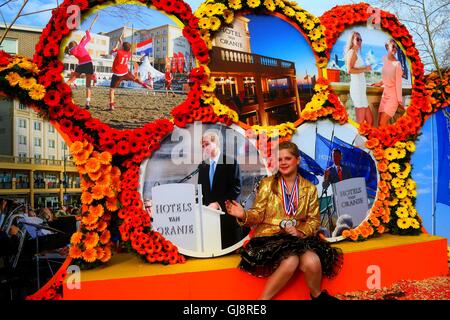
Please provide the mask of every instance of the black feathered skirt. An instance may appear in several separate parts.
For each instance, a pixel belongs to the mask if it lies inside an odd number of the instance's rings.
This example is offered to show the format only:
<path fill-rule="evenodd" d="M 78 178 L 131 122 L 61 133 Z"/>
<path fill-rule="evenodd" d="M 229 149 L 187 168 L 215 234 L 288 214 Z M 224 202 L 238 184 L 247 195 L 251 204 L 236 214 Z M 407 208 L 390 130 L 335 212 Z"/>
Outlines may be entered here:
<path fill-rule="evenodd" d="M 343 254 L 341 249 L 332 247 L 329 243 L 315 236 L 308 237 L 303 239 L 287 234 L 279 234 L 272 236 L 256 237 L 251 239 L 245 247 L 241 248 L 241 260 L 239 268 L 257 277 L 266 277 L 271 275 L 285 258 L 294 255 L 300 255 L 308 251 L 312 251 L 316 253 L 320 259 L 322 268 L 322 274 L 327 277 L 331 278 L 337 275 L 341 268 L 343 263 Z"/>

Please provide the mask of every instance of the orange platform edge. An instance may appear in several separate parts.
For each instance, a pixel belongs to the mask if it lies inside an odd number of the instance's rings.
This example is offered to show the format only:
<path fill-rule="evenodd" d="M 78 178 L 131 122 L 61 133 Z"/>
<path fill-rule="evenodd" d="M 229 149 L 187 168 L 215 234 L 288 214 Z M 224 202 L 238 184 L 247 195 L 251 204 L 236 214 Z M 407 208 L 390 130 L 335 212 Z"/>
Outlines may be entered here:
<path fill-rule="evenodd" d="M 234 254 L 220 269 L 212 270 L 217 258 L 209 259 L 199 259 L 195 262 L 187 261 L 183 266 L 159 266 L 142 264 L 135 266 L 138 260 L 131 260 L 128 264 L 119 261 L 115 263 L 115 276 L 109 271 L 111 267 L 106 267 L 99 271 L 81 271 L 89 274 L 82 275 L 81 288 L 69 290 L 65 283 L 63 298 L 69 300 L 82 300 L 97 299 L 104 300 L 115 299 L 192 300 L 255 300 L 261 292 L 266 280 L 252 276 L 236 268 L 239 257 Z M 419 280 L 448 273 L 447 249 L 447 239 L 428 235 L 417 237 L 409 237 L 414 241 L 405 241 L 403 237 L 386 235 L 377 245 L 371 245 L 369 240 L 359 251 L 354 245 L 338 245 L 344 250 L 344 266 L 338 276 L 332 279 L 323 278 L 323 288 L 334 294 L 368 289 L 368 279 L 372 274 L 370 266 L 379 267 L 381 287 L 386 286 L 400 280 Z M 309 299 L 309 293 L 302 274 L 298 274 L 290 283 L 275 299 L 285 300 L 298 299 Z M 190 262 L 205 265 L 196 270 L 183 272 L 189 269 Z M 153 275 L 142 275 L 146 268 L 159 271 Z"/>

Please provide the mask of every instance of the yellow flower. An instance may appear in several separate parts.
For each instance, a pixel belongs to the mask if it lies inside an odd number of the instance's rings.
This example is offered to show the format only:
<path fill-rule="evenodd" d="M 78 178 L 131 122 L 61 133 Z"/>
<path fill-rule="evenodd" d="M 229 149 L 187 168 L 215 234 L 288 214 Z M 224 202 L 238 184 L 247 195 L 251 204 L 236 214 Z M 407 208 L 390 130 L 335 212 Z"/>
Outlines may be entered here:
<path fill-rule="evenodd" d="M 208 92 L 214 92 L 214 91 L 216 87 L 215 82 L 213 78 L 209 78 L 208 81 L 201 86 L 203 91 Z"/>
<path fill-rule="evenodd" d="M 220 3 L 216 3 L 215 5 L 214 3 L 214 7 L 216 14 L 221 15 L 222 15 L 227 8 L 224 4 Z"/>
<path fill-rule="evenodd" d="M 398 141 L 399 142 L 396 142 L 394 146 L 395 146 L 395 148 L 401 149 L 405 149 L 406 145 L 406 143 Z"/>
<path fill-rule="evenodd" d="M 14 72 L 10 72 L 5 78 L 9 83 L 12 86 L 16 86 L 22 78 L 21 77 L 18 73 Z"/>
<path fill-rule="evenodd" d="M 390 148 L 392 147 L 388 148 L 387 148 L 384 153 L 384 157 L 388 160 L 391 161 L 397 158 L 397 149 L 395 148 Z"/>
<path fill-rule="evenodd" d="M 409 190 L 408 193 L 409 196 L 412 197 L 416 198 L 417 196 L 417 191 L 415 190 Z"/>
<path fill-rule="evenodd" d="M 210 19 L 205 17 L 200 19 L 198 24 L 201 29 L 209 29 L 211 27 L 210 24 Z"/>
<path fill-rule="evenodd" d="M 400 203 L 401 206 L 410 207 L 412 207 L 412 204 L 411 199 L 407 198 L 405 198 L 401 200 Z"/>
<path fill-rule="evenodd" d="M 309 37 L 312 41 L 313 41 L 317 40 L 323 36 L 323 33 L 317 28 L 316 28 L 311 31 L 310 30 Z"/>
<path fill-rule="evenodd" d="M 409 213 L 410 217 L 416 217 L 417 215 L 417 210 L 413 207 L 411 207 Z"/>
<path fill-rule="evenodd" d="M 34 71 L 35 67 L 35 65 L 31 62 L 27 60 L 25 60 L 18 63 L 18 66 L 22 68 L 30 71 Z"/>
<path fill-rule="evenodd" d="M 327 47 L 325 39 L 319 39 L 321 40 L 312 42 L 312 46 L 314 50 L 314 51 L 318 52 L 322 52 L 326 50 Z"/>
<path fill-rule="evenodd" d="M 402 229 L 407 229 L 411 226 L 411 222 L 409 218 L 402 218 L 397 220 L 397 226 Z"/>
<path fill-rule="evenodd" d="M 42 100 L 45 96 L 46 91 L 44 86 L 40 84 L 35 84 L 37 85 L 33 86 L 29 92 L 29 96 L 34 100 Z"/>
<path fill-rule="evenodd" d="M 411 165 L 408 163 L 405 164 L 405 168 L 404 172 L 409 175 L 409 174 L 411 171 Z"/>
<path fill-rule="evenodd" d="M 397 163 L 394 162 L 389 164 L 388 169 L 391 173 L 395 173 L 399 172 L 400 168 L 400 165 Z"/>
<path fill-rule="evenodd" d="M 284 2 L 285 1 L 279 0 L 275 0 L 275 4 L 280 8 L 282 9 L 286 6 Z"/>
<path fill-rule="evenodd" d="M 401 188 L 399 188 L 395 190 L 395 192 L 398 198 L 401 199 L 405 199 L 408 194 L 408 192 L 405 187 L 404 189 L 403 187 Z"/>
<path fill-rule="evenodd" d="M 410 141 L 406 142 L 406 149 L 410 152 L 415 152 L 416 148 L 414 142 Z"/>
<path fill-rule="evenodd" d="M 229 24 L 233 22 L 234 18 L 234 12 L 231 10 L 224 10 L 223 15 L 224 19 L 226 24 Z"/>
<path fill-rule="evenodd" d="M 405 158 L 406 154 L 406 150 L 404 149 L 397 149 L 397 159 L 401 159 Z"/>
<path fill-rule="evenodd" d="M 397 178 L 393 178 L 391 182 L 395 189 L 396 188 L 403 187 L 405 185 L 405 181 L 401 179 Z"/>
<path fill-rule="evenodd" d="M 209 22 L 210 24 L 210 30 L 215 31 L 219 29 L 221 24 L 221 22 L 219 18 L 215 17 L 211 17 Z"/>
<path fill-rule="evenodd" d="M 259 0 L 247 0 L 247 4 L 250 8 L 254 8 L 258 7 L 261 3 L 261 1 Z"/>
<path fill-rule="evenodd" d="M 405 171 L 401 171 L 403 172 L 398 172 L 397 175 L 398 178 L 402 179 L 406 179 L 408 176 L 410 174 Z"/>
<path fill-rule="evenodd" d="M 406 188 L 411 191 L 412 189 L 413 191 L 416 187 L 416 182 L 414 180 L 410 179 L 408 179 L 406 183 Z"/>
<path fill-rule="evenodd" d="M 29 90 L 38 83 L 36 81 L 34 78 L 23 78 L 19 81 L 19 85 L 22 89 Z"/>
<path fill-rule="evenodd" d="M 419 229 L 420 228 L 420 224 L 417 220 L 413 218 L 409 218 L 409 220 L 411 227 L 415 229 Z"/>
<path fill-rule="evenodd" d="M 242 5 L 241 0 L 229 0 L 229 7 L 235 10 L 238 10 L 242 8 Z"/>
<path fill-rule="evenodd" d="M 306 21 L 307 17 L 305 13 L 303 12 L 297 12 L 296 15 L 296 20 L 300 23 L 304 23 Z"/>
<path fill-rule="evenodd" d="M 318 68 L 325 68 L 328 64 L 328 59 L 325 57 L 320 57 L 317 61 L 316 65 L 317 65 Z"/>
<path fill-rule="evenodd" d="M 408 209 L 407 208 L 402 206 L 403 207 L 399 207 L 396 211 L 396 215 L 400 218 L 407 218 L 409 216 L 408 211 Z"/>
<path fill-rule="evenodd" d="M 308 30 L 312 30 L 313 29 L 315 25 L 313 21 L 311 20 L 307 20 L 303 23 L 303 27 Z"/>
<path fill-rule="evenodd" d="M 389 206 L 394 207 L 392 206 L 396 206 L 399 202 L 398 198 L 395 198 L 389 202 Z"/>
<path fill-rule="evenodd" d="M 215 10 L 215 6 L 211 4 L 207 4 L 202 11 L 204 12 L 204 14 L 208 16 L 209 17 L 210 17 L 217 14 L 217 11 Z"/>
<path fill-rule="evenodd" d="M 292 17 L 295 15 L 295 11 L 290 7 L 286 6 L 283 10 L 283 11 L 287 16 Z"/>
<path fill-rule="evenodd" d="M 270 11 L 274 11 L 276 8 L 275 3 L 271 0 L 265 0 L 264 3 L 265 7 Z"/>

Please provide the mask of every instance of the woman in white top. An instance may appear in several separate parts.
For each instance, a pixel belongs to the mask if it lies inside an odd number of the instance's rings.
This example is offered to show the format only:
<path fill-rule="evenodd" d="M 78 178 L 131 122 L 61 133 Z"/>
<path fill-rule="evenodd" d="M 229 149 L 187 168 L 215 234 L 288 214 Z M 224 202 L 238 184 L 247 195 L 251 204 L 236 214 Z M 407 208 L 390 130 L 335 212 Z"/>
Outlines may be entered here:
<path fill-rule="evenodd" d="M 350 96 L 353 102 L 356 114 L 356 119 L 359 124 L 363 123 L 364 121 L 369 125 L 373 125 L 373 116 L 369 107 L 366 91 L 366 81 L 364 73 L 372 70 L 370 65 L 365 67 L 360 53 L 362 44 L 362 40 L 361 35 L 357 32 L 352 32 L 345 48 L 345 62 L 351 78 L 350 85 Z"/>

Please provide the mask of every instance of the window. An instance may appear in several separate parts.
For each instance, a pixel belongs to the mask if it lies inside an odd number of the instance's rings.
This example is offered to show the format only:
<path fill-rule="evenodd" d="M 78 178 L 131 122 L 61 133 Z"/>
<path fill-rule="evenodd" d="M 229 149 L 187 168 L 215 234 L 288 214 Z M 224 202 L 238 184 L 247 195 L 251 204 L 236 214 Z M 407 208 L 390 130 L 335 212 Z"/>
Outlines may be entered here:
<path fill-rule="evenodd" d="M 44 175 L 43 172 L 35 172 L 34 175 L 34 188 L 39 189 L 44 189 L 45 187 Z"/>
<path fill-rule="evenodd" d="M 55 129 L 50 123 L 48 127 L 48 132 L 50 133 L 54 133 L 55 131 Z"/>
<path fill-rule="evenodd" d="M 62 140 L 61 145 L 62 150 L 67 150 L 67 144 L 63 141 Z"/>
<path fill-rule="evenodd" d="M 24 128 L 28 127 L 26 125 L 27 123 L 25 119 L 19 119 L 19 128 Z"/>
<path fill-rule="evenodd" d="M 25 189 L 29 188 L 29 174 L 26 172 L 17 172 L 15 173 L 16 181 L 16 189 Z"/>
<path fill-rule="evenodd" d="M 28 144 L 27 143 L 27 139 L 26 138 L 28 137 L 21 135 L 20 134 L 18 138 L 19 144 L 24 145 Z"/>
<path fill-rule="evenodd" d="M 18 52 L 18 41 L 17 39 L 5 38 L 2 43 L 0 47 L 0 50 L 4 50 L 6 52 L 10 54 L 17 54 Z"/>
<path fill-rule="evenodd" d="M 58 174 L 56 173 L 46 173 L 45 175 L 45 179 L 47 183 L 48 188 L 52 189 L 60 187 L 58 185 Z"/>
<path fill-rule="evenodd" d="M 40 154 L 34 154 L 34 160 L 35 158 L 34 163 L 36 164 L 40 164 L 41 162 L 42 155 Z"/>
<path fill-rule="evenodd" d="M 39 131 L 41 131 L 41 122 L 39 122 L 35 121 L 34 124 L 34 130 Z"/>
<path fill-rule="evenodd" d="M 55 146 L 55 140 L 50 139 L 48 142 L 48 146 L 49 148 L 53 148 L 54 150 Z"/>
<path fill-rule="evenodd" d="M 41 138 L 39 138 L 35 137 L 34 140 L 34 146 L 39 147 L 41 146 Z"/>
<path fill-rule="evenodd" d="M 18 109 L 22 110 L 26 110 L 27 108 L 25 104 L 19 103 Z"/>
<path fill-rule="evenodd" d="M 55 155 L 50 155 L 49 158 L 51 160 L 56 160 L 56 159 Z"/>
<path fill-rule="evenodd" d="M 18 156 L 19 154 L 19 158 L 26 158 L 27 157 L 27 153 L 19 152 Z"/>
<path fill-rule="evenodd" d="M 11 189 L 12 187 L 12 171 L 0 171 L 0 189 Z"/>

